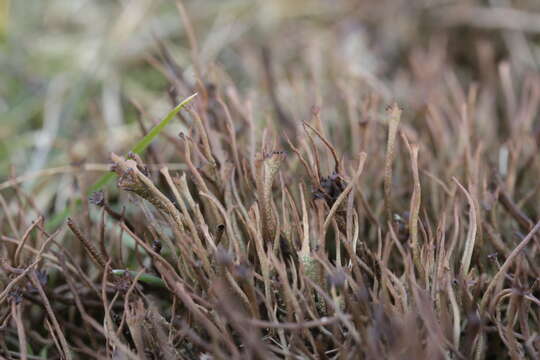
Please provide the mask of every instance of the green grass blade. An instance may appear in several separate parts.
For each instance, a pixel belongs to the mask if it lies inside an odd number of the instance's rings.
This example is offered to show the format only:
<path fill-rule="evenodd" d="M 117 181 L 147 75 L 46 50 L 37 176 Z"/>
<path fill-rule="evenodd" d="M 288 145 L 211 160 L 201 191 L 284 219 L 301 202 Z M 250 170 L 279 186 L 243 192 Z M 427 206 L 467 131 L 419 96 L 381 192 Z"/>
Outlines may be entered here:
<path fill-rule="evenodd" d="M 174 117 L 177 113 L 189 103 L 198 93 L 194 93 L 183 101 L 168 113 L 166 117 L 158 124 L 143 138 L 133 147 L 131 151 L 135 153 L 140 154 L 148 147 L 153 140 L 165 127 Z"/>
<path fill-rule="evenodd" d="M 186 106 L 198 93 L 194 93 L 183 101 L 169 112 L 166 117 L 161 120 L 156 126 L 151 129 L 149 133 L 133 146 L 132 150 L 130 151 L 137 154 L 141 154 L 161 132 L 180 110 Z M 108 172 L 108 173 L 99 178 L 88 190 L 88 194 L 96 191 L 100 189 L 107 184 L 117 176 L 114 172 Z"/>
<path fill-rule="evenodd" d="M 131 151 L 140 155 L 160 133 L 181 109 L 185 107 L 198 93 L 194 93 L 179 104 L 168 113 L 166 117 L 161 120 L 156 126 L 152 128 L 150 132 L 132 147 Z M 82 202 L 80 199 L 76 201 L 75 206 L 68 207 L 61 212 L 55 214 L 51 220 L 47 223 L 46 228 L 50 231 L 63 222 L 66 218 L 72 214 L 76 207 L 81 206 Z M 106 185 L 117 176 L 114 172 L 108 172 L 101 177 L 91 186 L 89 188 L 87 193 L 88 195 L 100 189 Z"/>
<path fill-rule="evenodd" d="M 114 172 L 108 172 L 99 178 L 88 190 L 87 194 L 90 194 L 94 192 L 99 190 L 106 185 L 117 176 Z"/>
<path fill-rule="evenodd" d="M 51 232 L 64 222 L 71 213 L 73 209 L 72 208 L 74 207 L 70 206 L 66 206 L 65 209 L 60 212 L 54 214 L 51 218 L 46 224 L 45 227 L 46 231 Z M 76 205 L 78 205 L 82 204 L 82 202 L 80 199 L 76 200 Z"/>

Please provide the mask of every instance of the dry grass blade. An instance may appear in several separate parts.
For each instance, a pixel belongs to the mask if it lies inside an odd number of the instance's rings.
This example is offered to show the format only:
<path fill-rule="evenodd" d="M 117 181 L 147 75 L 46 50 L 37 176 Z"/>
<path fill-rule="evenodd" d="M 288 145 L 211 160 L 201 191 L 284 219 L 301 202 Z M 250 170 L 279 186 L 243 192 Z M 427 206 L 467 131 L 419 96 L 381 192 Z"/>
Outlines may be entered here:
<path fill-rule="evenodd" d="M 28 347 L 26 334 L 23 323 L 22 318 L 22 305 L 11 302 L 11 315 L 15 322 L 16 323 L 17 333 L 19 341 L 19 347 L 21 351 L 20 356 L 21 360 L 28 360 Z"/>
<path fill-rule="evenodd" d="M 463 192 L 466 196 L 469 203 L 469 226 L 464 246 L 463 256 L 462 257 L 460 271 L 462 275 L 466 278 L 468 274 L 475 245 L 477 226 L 477 217 L 473 199 L 469 193 L 459 182 L 455 177 L 453 180 Z"/>
<path fill-rule="evenodd" d="M 43 221 L 43 218 L 39 217 L 41 218 L 36 219 L 32 224 L 25 232 L 18 246 L 13 257 L 13 266 L 17 266 L 19 262 L 19 260 L 20 254 L 33 229 L 41 222 Z"/>
<path fill-rule="evenodd" d="M 498 271 L 493 277 L 490 282 L 481 300 L 479 308 L 481 313 L 486 310 L 486 307 L 490 299 L 491 292 L 495 286 L 497 286 L 501 277 L 505 275 L 509 269 L 515 259 L 523 250 L 534 237 L 540 229 L 540 220 L 523 239 L 512 251 L 508 256 L 503 264 Z"/>
<path fill-rule="evenodd" d="M 420 255 L 421 251 L 421 247 L 418 240 L 418 230 L 419 214 L 421 202 L 421 190 L 418 167 L 418 158 L 419 146 L 415 143 L 411 145 L 404 134 L 402 132 L 402 136 L 411 157 L 411 166 L 413 177 L 413 181 L 414 187 L 410 203 L 409 220 L 410 245 L 413 252 L 413 261 L 421 277 L 424 278 L 424 267 Z"/>
<path fill-rule="evenodd" d="M 387 219 L 391 220 L 392 214 L 392 206 L 391 202 L 392 188 L 392 163 L 394 158 L 395 148 L 395 142 L 402 111 L 396 103 L 395 103 L 388 108 L 388 133 L 385 159 L 384 166 L 384 199 Z"/>
<path fill-rule="evenodd" d="M 32 283 L 37 289 L 41 298 L 49 319 L 52 323 L 52 329 L 54 329 L 55 335 L 59 339 L 60 349 L 64 359 L 69 360 L 73 359 L 72 352 L 66 338 L 64 333 L 58 321 L 48 298 L 38 278 L 35 274 L 31 274 L 30 279 Z"/>

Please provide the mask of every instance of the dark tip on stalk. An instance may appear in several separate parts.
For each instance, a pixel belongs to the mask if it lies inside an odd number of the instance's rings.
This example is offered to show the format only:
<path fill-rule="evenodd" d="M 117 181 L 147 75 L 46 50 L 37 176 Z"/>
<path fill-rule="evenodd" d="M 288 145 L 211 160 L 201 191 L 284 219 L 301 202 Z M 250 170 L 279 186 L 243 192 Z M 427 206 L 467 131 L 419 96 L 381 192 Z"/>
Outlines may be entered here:
<path fill-rule="evenodd" d="M 158 240 L 154 240 L 152 243 L 152 247 L 153 251 L 154 251 L 158 254 L 160 254 L 162 247 L 162 245 L 160 241 Z"/>
<path fill-rule="evenodd" d="M 137 165 L 137 169 L 144 175 L 148 177 L 150 173 L 149 169 L 145 166 L 143 161 L 141 157 L 136 153 L 130 151 L 127 156 L 126 159 L 135 161 Z"/>
<path fill-rule="evenodd" d="M 272 158 L 274 156 L 282 156 L 280 155 L 286 156 L 286 154 L 284 151 L 278 150 L 273 150 L 275 151 L 265 152 L 263 153 L 263 157 L 265 160 L 268 159 Z"/>
<path fill-rule="evenodd" d="M 9 302 L 17 304 L 20 304 L 23 300 L 23 294 L 21 290 L 17 287 L 9 292 L 8 295 Z"/>
<path fill-rule="evenodd" d="M 479 330 L 482 325 L 482 320 L 479 316 L 477 312 L 470 312 L 467 316 L 467 327 L 476 332 Z"/>
<path fill-rule="evenodd" d="M 327 278 L 329 284 L 333 286 L 337 289 L 340 290 L 344 289 L 346 281 L 346 275 L 343 270 L 338 270 L 333 273 L 328 275 Z"/>
<path fill-rule="evenodd" d="M 362 303 L 367 303 L 371 300 L 370 299 L 369 291 L 366 286 L 361 286 L 357 291 L 353 293 L 353 294 L 355 301 Z"/>
<path fill-rule="evenodd" d="M 315 190 L 313 190 L 312 193 L 314 199 L 325 199 L 325 195 L 321 190 L 317 189 Z"/>
<path fill-rule="evenodd" d="M 385 107 L 385 111 L 389 112 L 393 110 L 392 109 L 396 108 L 401 111 L 403 111 L 403 106 L 402 106 L 396 102 L 392 103 L 394 104 L 390 104 Z"/>
<path fill-rule="evenodd" d="M 217 85 L 212 82 L 208 82 L 208 81 L 204 84 L 205 86 L 208 98 L 214 98 L 216 97 L 217 89 Z"/>
<path fill-rule="evenodd" d="M 217 263 L 224 266 L 229 266 L 233 264 L 234 258 L 232 254 L 221 246 L 219 246 L 216 251 L 215 255 Z"/>
<path fill-rule="evenodd" d="M 250 278 L 252 274 L 252 268 L 246 263 L 242 263 L 240 264 L 235 266 L 233 270 L 233 273 L 236 279 L 246 280 Z"/>
<path fill-rule="evenodd" d="M 34 272 L 39 282 L 42 286 L 45 286 L 47 284 L 48 280 L 48 274 L 46 270 L 35 270 Z"/>
<path fill-rule="evenodd" d="M 312 191 L 312 195 L 314 199 L 322 199 L 326 200 L 327 204 L 331 207 L 345 189 L 347 184 L 339 174 L 335 172 L 326 177 L 320 177 L 320 187 Z"/>
<path fill-rule="evenodd" d="M 124 272 L 121 277 L 119 277 L 115 285 L 115 290 L 123 294 L 127 293 L 132 284 L 133 280 L 133 279 L 129 271 L 124 271 Z"/>
<path fill-rule="evenodd" d="M 225 227 L 225 225 L 223 224 L 221 224 L 217 226 L 216 235 L 216 245 L 219 245 L 222 239 L 224 233 Z"/>
<path fill-rule="evenodd" d="M 106 204 L 104 192 L 103 190 L 98 190 L 100 191 L 93 192 L 88 198 L 88 200 L 90 203 L 99 207 L 103 207 Z"/>

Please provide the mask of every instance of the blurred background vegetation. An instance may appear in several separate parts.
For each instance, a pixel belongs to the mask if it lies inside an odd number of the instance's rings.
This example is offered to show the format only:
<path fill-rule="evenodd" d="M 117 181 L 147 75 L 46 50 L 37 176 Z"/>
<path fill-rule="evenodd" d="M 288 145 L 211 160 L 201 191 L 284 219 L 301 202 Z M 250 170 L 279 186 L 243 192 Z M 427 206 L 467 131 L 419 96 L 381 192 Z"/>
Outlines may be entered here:
<path fill-rule="evenodd" d="M 278 80 L 277 96 L 288 113 L 309 115 L 309 104 L 323 104 L 326 99 L 339 97 L 339 89 L 334 85 L 345 79 L 359 81 L 358 96 L 374 91 L 388 101 L 397 99 L 414 110 L 425 104 L 426 95 L 446 76 L 444 64 L 452 64 L 452 75 L 461 81 L 496 81 L 498 69 L 485 68 L 509 58 L 514 74 L 522 79 L 538 68 L 540 23 L 540 2 L 533 0 L 512 1 L 384 0 L 379 1 L 327 0 L 215 0 L 183 2 L 195 34 L 197 46 L 193 50 L 177 2 L 168 0 L 95 1 L 85 0 L 0 0 L 0 181 L 52 167 L 84 162 L 106 164 L 109 151 L 123 152 L 142 135 L 137 118 L 142 117 L 148 126 L 160 119 L 173 105 L 167 92 L 170 86 L 161 61 L 160 43 L 166 46 L 187 82 L 194 84 L 196 60 L 205 80 L 226 79 L 256 103 L 255 119 L 262 124 L 271 115 L 272 93 L 256 91 L 265 85 L 263 54 L 271 54 L 273 74 Z M 50 208 L 54 198 L 56 211 L 64 207 L 74 185 L 70 173 L 53 182 L 47 182 L 36 203 L 41 209 Z M 315 87 L 293 91 L 301 77 L 310 78 Z M 23 189 L 31 193 L 40 182 L 35 180 L 23 182 Z M 327 121 L 339 121 L 334 109 L 328 108 Z M 177 134 L 183 124 L 177 122 L 168 129 Z M 427 86 L 418 86 L 418 78 L 422 79 Z M 64 196 L 54 197 L 60 187 Z"/>

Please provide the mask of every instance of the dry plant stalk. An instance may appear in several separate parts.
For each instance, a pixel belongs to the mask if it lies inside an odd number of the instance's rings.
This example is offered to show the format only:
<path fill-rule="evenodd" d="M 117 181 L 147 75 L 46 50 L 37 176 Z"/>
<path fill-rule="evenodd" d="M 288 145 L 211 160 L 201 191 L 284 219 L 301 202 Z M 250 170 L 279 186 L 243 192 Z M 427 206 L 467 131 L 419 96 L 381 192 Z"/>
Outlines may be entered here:
<path fill-rule="evenodd" d="M 411 160 L 411 166 L 413 178 L 413 185 L 414 187 L 410 202 L 409 219 L 409 243 L 413 253 L 413 261 L 422 279 L 425 279 L 425 267 L 422 263 L 421 255 L 421 247 L 418 240 L 418 230 L 419 214 L 421 202 L 421 189 L 419 177 L 418 162 L 418 157 L 419 147 L 417 143 L 410 144 L 406 137 L 402 132 L 402 137 L 410 154 Z"/>
<path fill-rule="evenodd" d="M 388 133 L 385 159 L 384 164 L 384 194 L 386 214 L 388 220 L 392 219 L 392 205 L 391 201 L 392 187 L 392 163 L 394 158 L 395 148 L 395 142 L 402 111 L 396 102 L 387 109 L 388 115 Z"/>
<path fill-rule="evenodd" d="M 177 136 L 162 131 L 147 153 L 111 156 L 118 186 L 105 188 L 80 207 L 78 199 L 91 182 L 89 171 L 105 171 L 104 165 L 88 163 L 11 176 L 0 182 L 0 358 L 101 359 L 515 359 L 540 359 L 539 279 L 540 273 L 539 146 L 540 73 L 521 67 L 522 56 L 512 36 L 488 36 L 473 29 L 451 28 L 443 30 L 449 45 L 431 35 L 442 31 L 416 33 L 416 28 L 431 30 L 436 25 L 423 22 L 432 9 L 389 0 L 377 2 L 338 2 L 315 13 L 292 2 L 273 2 L 251 9 L 248 26 L 229 23 L 229 14 L 212 22 L 209 10 L 192 2 L 176 1 L 191 51 L 195 80 L 173 57 L 185 51 L 169 39 L 158 40 L 160 57 L 145 55 L 166 81 L 170 101 L 196 89 L 202 94 L 178 120 L 183 132 Z M 332 41 L 307 42 L 309 47 L 275 47 L 268 41 L 268 51 L 254 48 L 268 29 L 302 43 L 322 24 L 344 24 L 324 32 Z M 148 89 L 148 99 L 140 99 L 127 82 L 121 93 L 141 111 L 140 128 L 146 134 L 145 109 L 155 89 Z M 65 201 L 74 204 L 67 225 L 50 232 Z M 289 26 L 275 27 L 270 23 L 315 17 L 298 34 Z M 254 20 L 271 9 L 273 15 L 263 33 L 250 30 Z M 363 55 L 374 49 L 374 66 L 356 67 L 358 47 Z M 95 157 L 106 159 L 101 142 L 88 136 L 83 145 L 96 150 Z M 219 14 L 245 10 L 244 5 L 219 3 Z M 456 42 L 476 51 L 468 53 L 454 49 Z M 406 111 L 395 103 L 383 110 L 394 94 Z M 204 30 L 204 45 L 197 42 L 196 30 Z M 395 33 L 396 15 L 406 32 Z M 389 58 L 379 69 L 377 53 Z M 101 117 L 100 106 L 87 115 Z M 54 183 L 60 173 L 62 190 Z M 478 14 L 498 14 L 478 8 Z M 271 151 L 279 143 L 285 152 Z M 534 45 L 534 38 L 525 37 L 527 45 Z M 195 5 L 198 17 L 188 16 Z M 463 74 L 476 79 L 472 85 Z M 481 7 L 480 0 L 468 1 Z"/>
<path fill-rule="evenodd" d="M 273 242 L 276 235 L 277 220 L 273 210 L 272 187 L 274 179 L 277 174 L 281 164 L 285 158 L 285 154 L 281 152 L 272 152 L 268 154 L 259 154 L 256 162 L 256 166 L 258 170 L 257 177 L 257 191 L 262 217 L 263 230 L 265 242 Z"/>

